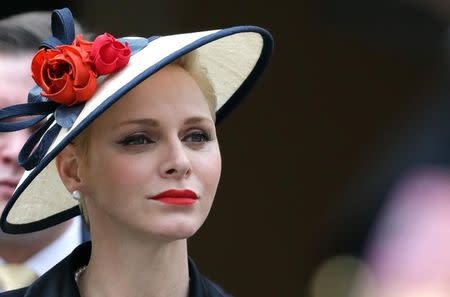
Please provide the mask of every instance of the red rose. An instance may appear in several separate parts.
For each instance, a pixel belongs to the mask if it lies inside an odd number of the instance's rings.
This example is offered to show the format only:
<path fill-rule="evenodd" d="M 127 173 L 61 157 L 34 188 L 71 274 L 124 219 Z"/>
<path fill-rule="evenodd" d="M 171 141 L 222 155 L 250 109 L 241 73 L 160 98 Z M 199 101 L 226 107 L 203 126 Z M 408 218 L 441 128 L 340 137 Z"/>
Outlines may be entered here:
<path fill-rule="evenodd" d="M 79 47 L 68 45 L 61 45 L 54 49 L 48 50 L 42 49 L 35 54 L 31 63 L 32 76 L 35 81 L 43 90 L 42 95 L 56 102 L 69 106 L 86 101 L 91 98 L 96 89 L 96 80 L 97 74 L 93 71 L 92 66 L 88 53 Z"/>
<path fill-rule="evenodd" d="M 130 58 L 131 52 L 129 47 L 127 43 L 124 44 L 115 39 L 113 36 L 107 33 L 104 33 L 96 38 L 93 43 L 91 52 L 90 56 L 95 66 L 96 71 L 99 75 L 108 74 L 116 72 L 125 67 L 128 63 Z"/>

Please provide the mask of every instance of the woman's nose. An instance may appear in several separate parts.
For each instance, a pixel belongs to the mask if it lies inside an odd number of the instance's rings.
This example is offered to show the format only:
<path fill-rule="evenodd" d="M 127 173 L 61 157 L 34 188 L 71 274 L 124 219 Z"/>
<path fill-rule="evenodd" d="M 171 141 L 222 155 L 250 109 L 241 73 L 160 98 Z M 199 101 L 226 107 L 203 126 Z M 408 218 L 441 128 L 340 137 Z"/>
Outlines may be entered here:
<path fill-rule="evenodd" d="M 165 178 L 173 178 L 180 179 L 185 178 L 189 176 L 191 172 L 191 163 L 186 151 L 187 149 L 180 140 L 176 140 L 171 142 L 164 148 L 165 156 L 162 162 L 161 169 L 161 176 Z"/>

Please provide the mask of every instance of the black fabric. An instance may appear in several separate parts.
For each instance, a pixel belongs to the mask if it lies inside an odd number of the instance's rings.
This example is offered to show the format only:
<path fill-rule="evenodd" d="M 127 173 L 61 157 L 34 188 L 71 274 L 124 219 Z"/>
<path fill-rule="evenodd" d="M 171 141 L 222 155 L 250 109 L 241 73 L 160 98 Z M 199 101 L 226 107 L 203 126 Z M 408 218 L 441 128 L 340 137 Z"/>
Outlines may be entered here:
<path fill-rule="evenodd" d="M 74 279 L 74 274 L 77 269 L 88 264 L 91 251 L 91 242 L 86 242 L 79 246 L 67 257 L 38 279 L 28 287 L 16 290 L 0 293 L 0 297 L 80 297 L 77 285 Z M 226 297 L 230 295 L 225 294 L 221 288 L 200 274 L 193 261 L 189 258 L 189 274 L 190 278 L 189 297 Z"/>

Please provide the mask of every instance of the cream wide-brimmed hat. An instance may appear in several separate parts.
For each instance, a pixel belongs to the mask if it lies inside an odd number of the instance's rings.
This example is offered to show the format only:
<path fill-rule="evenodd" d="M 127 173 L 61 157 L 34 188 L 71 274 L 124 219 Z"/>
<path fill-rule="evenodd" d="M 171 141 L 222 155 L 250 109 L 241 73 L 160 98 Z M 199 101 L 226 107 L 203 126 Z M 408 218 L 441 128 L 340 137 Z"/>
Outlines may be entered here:
<path fill-rule="evenodd" d="M 43 48 L 36 55 L 32 63 L 33 77 L 38 85 L 29 92 L 28 103 L 8 107 L 0 110 L 0 132 L 8 132 L 28 128 L 38 123 L 45 122 L 34 133 L 23 147 L 19 157 L 19 162 L 26 170 L 1 216 L 0 223 L 3 231 L 9 233 L 27 233 L 50 227 L 80 214 L 78 202 L 74 200 L 63 184 L 57 172 L 54 160 L 58 153 L 89 125 L 92 121 L 133 88 L 163 67 L 188 53 L 195 51 L 199 65 L 207 76 L 216 97 L 216 123 L 220 122 L 241 100 L 253 85 L 263 71 L 272 52 L 273 42 L 271 35 L 264 29 L 253 26 L 241 26 L 224 29 L 149 38 L 129 37 L 116 40 L 108 34 L 101 37 L 100 43 L 95 40 L 92 44 L 74 36 L 72 13 L 67 8 L 60 10 L 55 10 L 52 15 L 52 28 L 54 36 L 42 43 Z M 33 116 L 21 121 L 10 121 L 13 117 Z"/>

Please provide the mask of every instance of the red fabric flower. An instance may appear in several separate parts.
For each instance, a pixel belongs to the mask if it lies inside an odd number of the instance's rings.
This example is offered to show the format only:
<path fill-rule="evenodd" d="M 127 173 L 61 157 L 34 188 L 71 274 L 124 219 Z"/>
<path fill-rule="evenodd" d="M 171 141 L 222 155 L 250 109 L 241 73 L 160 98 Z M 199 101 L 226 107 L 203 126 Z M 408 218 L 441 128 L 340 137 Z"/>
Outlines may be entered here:
<path fill-rule="evenodd" d="M 75 39 L 72 44 L 75 46 L 79 47 L 90 55 L 92 48 L 92 46 L 93 42 L 88 41 L 84 40 L 82 35 L 81 34 L 77 34 L 79 35 L 76 35 Z"/>
<path fill-rule="evenodd" d="M 116 72 L 125 67 L 128 63 L 131 55 L 131 51 L 127 43 L 124 44 L 115 39 L 111 34 L 105 33 L 95 39 L 92 45 L 92 49 L 90 53 L 91 60 L 92 60 L 95 66 L 96 71 L 99 75 L 108 74 Z"/>
<path fill-rule="evenodd" d="M 56 102 L 69 106 L 86 101 L 92 97 L 96 89 L 96 80 L 97 74 L 93 70 L 92 63 L 90 60 L 88 52 L 77 46 L 69 45 L 61 45 L 54 49 L 48 50 L 42 49 L 35 54 L 31 63 L 32 76 L 35 81 L 43 90 L 42 95 Z"/>
<path fill-rule="evenodd" d="M 72 45 L 62 45 L 50 50 L 41 49 L 33 58 L 31 67 L 33 80 L 42 88 L 42 95 L 58 103 L 69 106 L 86 101 L 92 97 L 96 90 L 96 79 L 98 75 L 108 74 L 116 72 L 125 67 L 128 63 L 131 55 L 131 51 L 127 43 L 124 44 L 115 39 L 112 35 L 106 33 L 99 36 L 92 43 L 83 39 L 82 35 L 77 35 Z"/>

